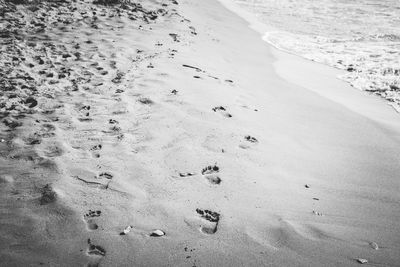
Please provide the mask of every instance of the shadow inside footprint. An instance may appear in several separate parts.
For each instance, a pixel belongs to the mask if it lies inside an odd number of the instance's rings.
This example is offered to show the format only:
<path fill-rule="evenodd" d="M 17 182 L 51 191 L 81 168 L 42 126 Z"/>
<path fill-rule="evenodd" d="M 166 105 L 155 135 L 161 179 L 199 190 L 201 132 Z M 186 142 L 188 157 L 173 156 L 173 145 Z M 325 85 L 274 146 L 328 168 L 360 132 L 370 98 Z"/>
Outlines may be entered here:
<path fill-rule="evenodd" d="M 92 153 L 93 157 L 98 158 L 100 157 L 100 153 L 98 152 L 102 149 L 102 145 L 101 144 L 97 144 L 99 145 L 96 145 L 90 148 L 90 150 Z"/>
<path fill-rule="evenodd" d="M 220 184 L 222 182 L 221 178 L 216 175 L 206 175 L 205 178 L 212 184 Z"/>
<path fill-rule="evenodd" d="M 90 219 L 91 220 L 87 220 L 87 226 L 89 230 L 97 230 L 99 227 L 94 221 Z"/>

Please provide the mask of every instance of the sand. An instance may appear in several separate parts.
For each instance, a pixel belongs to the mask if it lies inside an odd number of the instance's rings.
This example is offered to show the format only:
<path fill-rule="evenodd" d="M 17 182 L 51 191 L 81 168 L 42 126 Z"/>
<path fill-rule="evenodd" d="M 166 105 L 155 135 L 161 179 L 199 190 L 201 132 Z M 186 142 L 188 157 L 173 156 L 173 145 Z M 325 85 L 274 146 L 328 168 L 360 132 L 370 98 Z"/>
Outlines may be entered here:
<path fill-rule="evenodd" d="M 366 259 L 370 265 L 398 266 L 400 258 L 399 182 L 400 164 L 398 115 L 380 99 L 351 88 L 335 78 L 335 70 L 272 49 L 245 20 L 214 0 L 146 1 L 139 5 L 104 5 L 90 1 L 67 1 L 12 7 L 2 23 L 11 23 L 2 34 L 1 66 L 0 183 L 0 266 L 345 266 L 360 265 L 359 259 Z"/>

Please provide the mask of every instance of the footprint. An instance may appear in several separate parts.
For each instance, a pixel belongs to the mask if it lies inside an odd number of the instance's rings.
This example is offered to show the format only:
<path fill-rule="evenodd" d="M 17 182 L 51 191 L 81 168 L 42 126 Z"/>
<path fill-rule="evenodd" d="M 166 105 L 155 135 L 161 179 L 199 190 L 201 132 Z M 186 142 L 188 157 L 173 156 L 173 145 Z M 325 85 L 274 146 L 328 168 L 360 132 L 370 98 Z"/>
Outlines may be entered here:
<path fill-rule="evenodd" d="M 208 210 L 196 209 L 196 211 L 200 216 L 202 218 L 202 222 L 200 226 L 200 231 L 206 234 L 212 234 L 216 233 L 218 225 L 220 219 L 220 215 L 219 213 Z"/>
<path fill-rule="evenodd" d="M 249 135 L 246 135 L 244 139 L 249 142 L 254 143 L 258 143 L 258 140 L 256 138 Z"/>
<path fill-rule="evenodd" d="M 258 140 L 256 138 L 249 135 L 248 135 L 244 137 L 244 139 L 246 142 L 247 143 L 243 143 L 239 145 L 240 148 L 244 149 L 248 149 L 252 146 L 248 143 L 252 143 L 254 144 L 258 143 Z"/>
<path fill-rule="evenodd" d="M 201 173 L 207 179 L 209 183 L 214 184 L 212 185 L 220 184 L 222 181 L 218 174 L 219 172 L 219 168 L 216 164 L 213 166 L 208 166 L 204 168 L 203 169 Z"/>
<path fill-rule="evenodd" d="M 222 106 L 217 106 L 219 107 L 215 107 L 211 109 L 215 112 L 218 112 L 222 114 L 224 116 L 230 118 L 232 117 L 232 115 L 226 111 L 226 108 Z"/>
<path fill-rule="evenodd" d="M 100 151 L 102 149 L 102 145 L 100 144 L 97 145 L 95 145 L 90 148 L 90 151 L 92 151 L 93 157 L 98 158 L 100 157 L 100 153 L 97 152 Z"/>
<path fill-rule="evenodd" d="M 89 210 L 84 216 L 84 220 L 86 221 L 88 229 L 91 230 L 96 230 L 98 229 L 98 225 L 96 224 L 94 219 L 95 217 L 99 217 L 101 215 L 101 211 L 99 210 L 95 211 Z"/>
<path fill-rule="evenodd" d="M 99 266 L 101 259 L 106 255 L 106 251 L 103 247 L 96 245 L 94 245 L 91 241 L 91 239 L 88 239 L 88 244 L 87 255 L 91 257 L 92 258 L 90 262 L 86 265 L 89 267 L 92 267 Z"/>

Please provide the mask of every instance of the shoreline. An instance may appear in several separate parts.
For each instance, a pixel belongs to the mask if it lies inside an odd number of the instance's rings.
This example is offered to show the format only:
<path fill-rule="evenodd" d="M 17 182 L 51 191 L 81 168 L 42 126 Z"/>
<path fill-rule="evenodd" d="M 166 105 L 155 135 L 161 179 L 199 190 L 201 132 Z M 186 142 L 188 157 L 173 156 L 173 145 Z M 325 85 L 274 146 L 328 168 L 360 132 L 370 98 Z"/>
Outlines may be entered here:
<path fill-rule="evenodd" d="M 233 1 L 225 0 L 218 0 L 220 3 L 237 15 L 242 18 L 249 23 L 249 28 L 250 28 L 260 33 L 261 39 L 267 43 L 271 46 L 271 50 L 275 50 L 283 52 L 284 54 L 278 52 L 273 54 L 277 57 L 278 62 L 279 60 L 279 55 L 287 54 L 292 55 L 296 62 L 300 62 L 304 60 L 304 62 L 312 62 L 315 64 L 320 64 L 328 67 L 333 70 L 331 72 L 335 74 L 335 78 L 341 81 L 345 84 L 341 87 L 345 87 L 362 92 L 361 94 L 364 95 L 372 96 L 381 100 L 386 100 L 382 102 L 389 106 L 392 111 L 396 115 L 398 115 L 399 111 L 397 106 L 383 97 L 361 89 L 353 87 L 350 82 L 340 78 L 342 76 L 347 72 L 344 70 L 328 64 L 312 60 L 285 49 L 279 48 L 271 42 L 267 40 L 266 36 L 273 28 L 257 20 L 254 15 L 245 10 Z M 392 123 L 398 119 L 392 119 L 393 116 L 385 112 L 385 115 L 379 116 L 379 119 L 384 120 L 385 116 L 389 117 Z M 358 103 L 346 103 L 346 106 L 350 107 L 356 105 Z M 374 101 L 377 103 L 370 102 L 373 105 L 378 105 L 376 104 L 383 101 Z M 377 117 L 373 113 L 367 115 L 373 117 Z M 364 108 L 362 112 L 365 116 L 366 109 L 368 108 Z M 303 66 L 312 65 L 310 64 L 304 63 Z M 377 109 L 373 109 L 378 112 L 376 113 L 381 113 Z M 283 56 L 283 62 L 287 57 Z M 284 72 L 279 72 L 282 74 Z M 295 59 L 297 58 L 302 60 Z"/>
<path fill-rule="evenodd" d="M 330 69 L 272 49 L 247 22 L 215 0 L 183 0 L 176 4 L 172 1 L 165 6 L 156 2 L 126 10 L 118 6 L 93 6 L 88 2 L 82 2 L 82 19 L 44 30 L 53 48 L 45 51 L 20 44 L 25 60 L 12 67 L 28 71 L 37 87 L 31 97 L 37 101 L 36 106 L 17 90 L 22 106 L 30 112 L 24 115 L 15 110 L 2 114 L 1 134 L 0 181 L 0 261 L 8 265 L 143 266 L 359 266 L 358 259 L 367 259 L 370 263 L 395 266 L 400 259 L 398 254 L 400 241 L 399 204 L 399 125 L 379 102 L 355 90 L 348 94 L 343 83 L 333 77 Z M 60 83 L 51 82 L 57 71 L 70 72 Z M 66 21 L 76 18 L 72 6 L 70 11 L 65 11 Z M 2 95 L 10 106 L 15 96 L 11 93 Z M 319 72 L 323 82 L 309 74 Z M 321 83 L 328 83 L 327 91 L 321 89 Z M 24 68 L 32 60 L 33 68 Z"/>

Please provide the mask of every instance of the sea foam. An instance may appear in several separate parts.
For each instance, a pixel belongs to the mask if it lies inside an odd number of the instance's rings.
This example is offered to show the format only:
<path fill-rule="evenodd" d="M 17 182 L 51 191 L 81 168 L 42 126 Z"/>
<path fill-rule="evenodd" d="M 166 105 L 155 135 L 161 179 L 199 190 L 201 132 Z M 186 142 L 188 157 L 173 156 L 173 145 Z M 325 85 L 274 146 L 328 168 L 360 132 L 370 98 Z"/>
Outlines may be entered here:
<path fill-rule="evenodd" d="M 400 1 L 394 0 L 364 0 L 356 1 L 334 0 L 323 0 L 319 1 L 305 0 L 292 1 L 288 0 L 235 0 L 240 5 L 257 16 L 260 21 L 267 25 L 270 30 L 264 34 L 263 39 L 277 48 L 287 52 L 301 56 L 307 59 L 326 64 L 346 71 L 339 77 L 358 89 L 370 92 L 385 98 L 394 109 L 400 112 Z"/>

